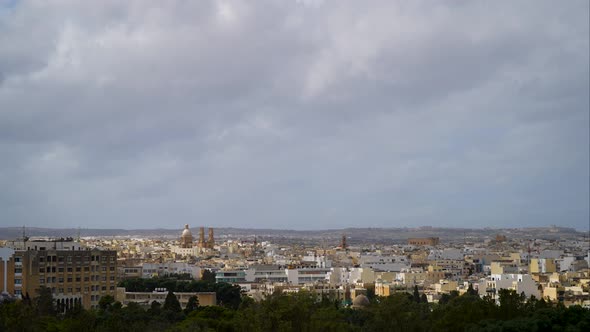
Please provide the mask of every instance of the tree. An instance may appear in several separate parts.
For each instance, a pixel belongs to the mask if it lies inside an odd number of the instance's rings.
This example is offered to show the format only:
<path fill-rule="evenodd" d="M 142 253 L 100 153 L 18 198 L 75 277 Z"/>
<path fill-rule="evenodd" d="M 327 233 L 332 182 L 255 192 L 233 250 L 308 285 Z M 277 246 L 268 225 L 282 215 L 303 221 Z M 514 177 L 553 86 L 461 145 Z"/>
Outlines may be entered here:
<path fill-rule="evenodd" d="M 162 308 L 165 311 L 179 312 L 182 310 L 181 307 L 180 303 L 177 298 L 172 291 L 169 291 L 166 297 L 164 304 Z"/>
<path fill-rule="evenodd" d="M 420 296 L 419 292 L 418 287 L 416 284 L 414 287 L 413 294 L 413 298 L 414 302 L 419 303 L 420 303 Z"/>
<path fill-rule="evenodd" d="M 104 311 L 105 311 L 111 308 L 111 307 L 115 302 L 115 300 L 113 296 L 109 295 L 106 295 L 101 297 L 98 304 L 100 309 Z"/>
<path fill-rule="evenodd" d="M 150 308 L 147 312 L 152 316 L 159 316 L 161 312 L 161 304 L 158 302 L 154 300 L 155 301 L 152 301 Z"/>
<path fill-rule="evenodd" d="M 242 291 L 240 286 L 226 283 L 215 283 L 214 287 L 219 304 L 226 307 L 234 309 L 234 310 L 238 308 L 241 302 Z"/>
<path fill-rule="evenodd" d="M 56 311 L 55 305 L 51 289 L 47 287 L 43 286 L 38 289 L 38 296 L 35 301 L 36 307 L 37 312 L 39 316 L 51 316 L 55 315 Z"/>
<path fill-rule="evenodd" d="M 190 297 L 186 306 L 184 310 L 185 314 L 187 315 L 191 312 L 195 310 L 199 307 L 199 301 L 197 295 Z"/>
<path fill-rule="evenodd" d="M 426 294 L 422 293 L 424 294 L 421 294 L 420 301 L 422 303 L 428 303 L 428 300 Z"/>
<path fill-rule="evenodd" d="M 515 290 L 509 289 L 500 289 L 498 293 L 499 293 L 500 310 L 500 318 L 505 319 L 511 319 L 519 316 L 524 306 L 526 298 L 523 292 L 520 296 Z"/>
<path fill-rule="evenodd" d="M 467 290 L 467 294 L 472 295 L 478 295 L 478 292 L 473 288 L 473 284 L 469 283 L 468 289 Z"/>
<path fill-rule="evenodd" d="M 202 273 L 201 280 L 205 282 L 211 283 L 215 283 L 216 281 L 216 274 L 210 270 L 209 269 L 205 269 Z"/>

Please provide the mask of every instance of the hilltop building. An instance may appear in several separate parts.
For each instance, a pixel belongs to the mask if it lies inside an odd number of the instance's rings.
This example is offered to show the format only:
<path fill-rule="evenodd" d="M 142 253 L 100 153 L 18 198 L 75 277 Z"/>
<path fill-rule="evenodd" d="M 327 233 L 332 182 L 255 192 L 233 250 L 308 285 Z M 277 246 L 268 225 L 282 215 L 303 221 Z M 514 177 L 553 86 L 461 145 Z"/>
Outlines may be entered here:
<path fill-rule="evenodd" d="M 412 238 L 408 239 L 408 243 L 409 245 L 422 246 L 435 246 L 439 244 L 439 238 L 437 237 L 430 237 L 426 238 Z"/>

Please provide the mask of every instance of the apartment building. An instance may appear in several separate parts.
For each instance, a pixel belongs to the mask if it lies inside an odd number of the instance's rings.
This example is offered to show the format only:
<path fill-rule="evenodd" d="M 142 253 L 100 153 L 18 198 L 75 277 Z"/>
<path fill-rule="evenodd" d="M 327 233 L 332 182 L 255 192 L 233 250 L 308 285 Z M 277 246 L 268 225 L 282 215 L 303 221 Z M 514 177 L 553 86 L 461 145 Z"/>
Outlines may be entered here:
<path fill-rule="evenodd" d="M 15 263 L 14 250 L 10 248 L 0 248 L 0 294 L 20 295 L 21 291 L 20 287 L 22 271 L 21 262 Z"/>
<path fill-rule="evenodd" d="M 57 249 L 49 243 L 37 243 L 37 250 L 16 250 L 13 255 L 14 259 L 15 282 L 14 295 L 21 296 L 28 294 L 32 297 L 36 295 L 38 289 L 43 286 L 50 288 L 59 308 L 67 309 L 78 304 L 86 308 L 95 307 L 102 296 L 109 295 L 115 296 L 117 281 L 117 252 L 112 250 L 84 249 L 78 246 L 78 250 L 66 249 Z"/>

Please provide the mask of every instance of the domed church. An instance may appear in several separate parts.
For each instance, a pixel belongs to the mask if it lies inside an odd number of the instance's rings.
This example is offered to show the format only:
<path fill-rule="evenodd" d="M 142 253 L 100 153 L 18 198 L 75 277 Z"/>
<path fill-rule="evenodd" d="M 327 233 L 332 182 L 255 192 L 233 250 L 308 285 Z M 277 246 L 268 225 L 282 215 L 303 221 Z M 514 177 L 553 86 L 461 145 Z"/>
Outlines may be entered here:
<path fill-rule="evenodd" d="M 185 224 L 184 230 L 182 232 L 180 240 L 180 247 L 183 248 L 192 248 L 193 246 L 193 237 L 188 224 Z"/>

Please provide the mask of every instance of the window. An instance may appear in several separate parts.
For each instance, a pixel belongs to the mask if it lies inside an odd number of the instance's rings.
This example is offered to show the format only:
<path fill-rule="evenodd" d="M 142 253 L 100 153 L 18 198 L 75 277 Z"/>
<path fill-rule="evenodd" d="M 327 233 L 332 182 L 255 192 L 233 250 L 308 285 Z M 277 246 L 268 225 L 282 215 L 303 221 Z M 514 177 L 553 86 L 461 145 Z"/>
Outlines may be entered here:
<path fill-rule="evenodd" d="M 102 276 L 101 280 L 104 281 L 106 281 L 106 276 Z"/>
<path fill-rule="evenodd" d="M 63 293 L 64 292 L 64 288 L 59 288 L 58 291 L 59 293 Z"/>
<path fill-rule="evenodd" d="M 47 266 L 49 267 L 46 267 L 46 272 L 49 272 L 47 273 L 51 272 L 51 267 Z"/>
<path fill-rule="evenodd" d="M 106 268 L 104 265 L 101 270 L 104 272 L 106 272 Z"/>
<path fill-rule="evenodd" d="M 90 270 L 88 266 L 86 266 L 85 268 L 84 266 L 84 271 L 87 272 Z"/>
<path fill-rule="evenodd" d="M 15 284 L 20 285 L 18 284 L 22 284 L 22 279 L 16 279 L 14 280 Z"/>
<path fill-rule="evenodd" d="M 69 273 L 73 272 L 73 268 L 72 267 L 68 267 L 67 270 L 67 272 L 71 272 Z"/>
<path fill-rule="evenodd" d="M 56 271 L 56 269 L 54 265 L 51 269 L 52 273 L 55 273 Z"/>
<path fill-rule="evenodd" d="M 115 280 L 115 277 L 114 276 L 110 276 L 110 280 L 113 281 Z"/>
<path fill-rule="evenodd" d="M 15 273 L 22 273 L 22 268 L 21 267 L 17 267 L 16 269 L 15 267 Z"/>
<path fill-rule="evenodd" d="M 72 288 L 67 288 L 67 292 L 70 293 L 72 293 Z"/>
<path fill-rule="evenodd" d="M 21 257 L 15 257 L 14 260 L 16 262 L 21 262 Z"/>
<path fill-rule="evenodd" d="M 63 273 L 64 272 L 64 268 L 63 267 L 59 267 L 58 270 L 58 272 Z"/>
<path fill-rule="evenodd" d="M 72 277 L 68 277 L 67 280 L 67 282 L 72 282 L 73 278 L 72 280 Z"/>
<path fill-rule="evenodd" d="M 76 272 L 81 272 L 81 267 L 76 267 Z"/>
<path fill-rule="evenodd" d="M 64 282 L 64 278 L 62 277 L 61 276 L 58 280 L 59 283 L 63 283 Z"/>
<path fill-rule="evenodd" d="M 44 284 L 45 283 L 45 279 L 44 278 L 40 278 L 39 281 L 40 284 Z"/>
<path fill-rule="evenodd" d="M 62 256 L 58 257 L 58 262 L 64 262 L 64 258 L 65 257 Z"/>
<path fill-rule="evenodd" d="M 115 287 L 114 286 L 110 286 L 110 288 L 109 288 L 111 291 L 115 289 Z"/>
<path fill-rule="evenodd" d="M 39 270 L 39 273 L 44 273 L 45 272 L 45 268 L 41 267 Z"/>
<path fill-rule="evenodd" d="M 80 276 L 76 276 L 76 282 L 80 282 L 81 281 L 81 277 Z"/>
<path fill-rule="evenodd" d="M 72 260 L 72 256 L 67 256 L 67 262 L 71 262 Z"/>
<path fill-rule="evenodd" d="M 81 288 L 79 287 L 77 287 L 76 290 L 77 293 L 80 293 L 81 292 Z"/>
<path fill-rule="evenodd" d="M 113 267 L 112 265 L 109 269 L 110 271 L 114 271 L 115 269 L 114 265 Z"/>
<path fill-rule="evenodd" d="M 102 290 L 101 288 L 102 291 L 106 291 L 106 286 L 102 286 Z"/>
<path fill-rule="evenodd" d="M 84 281 L 87 282 L 89 281 L 89 277 L 87 275 L 85 278 L 84 276 Z"/>
<path fill-rule="evenodd" d="M 45 260 L 43 256 L 39 257 L 39 262 L 44 262 Z"/>
<path fill-rule="evenodd" d="M 22 291 L 20 290 L 15 290 L 15 295 L 19 296 L 22 295 Z"/>

